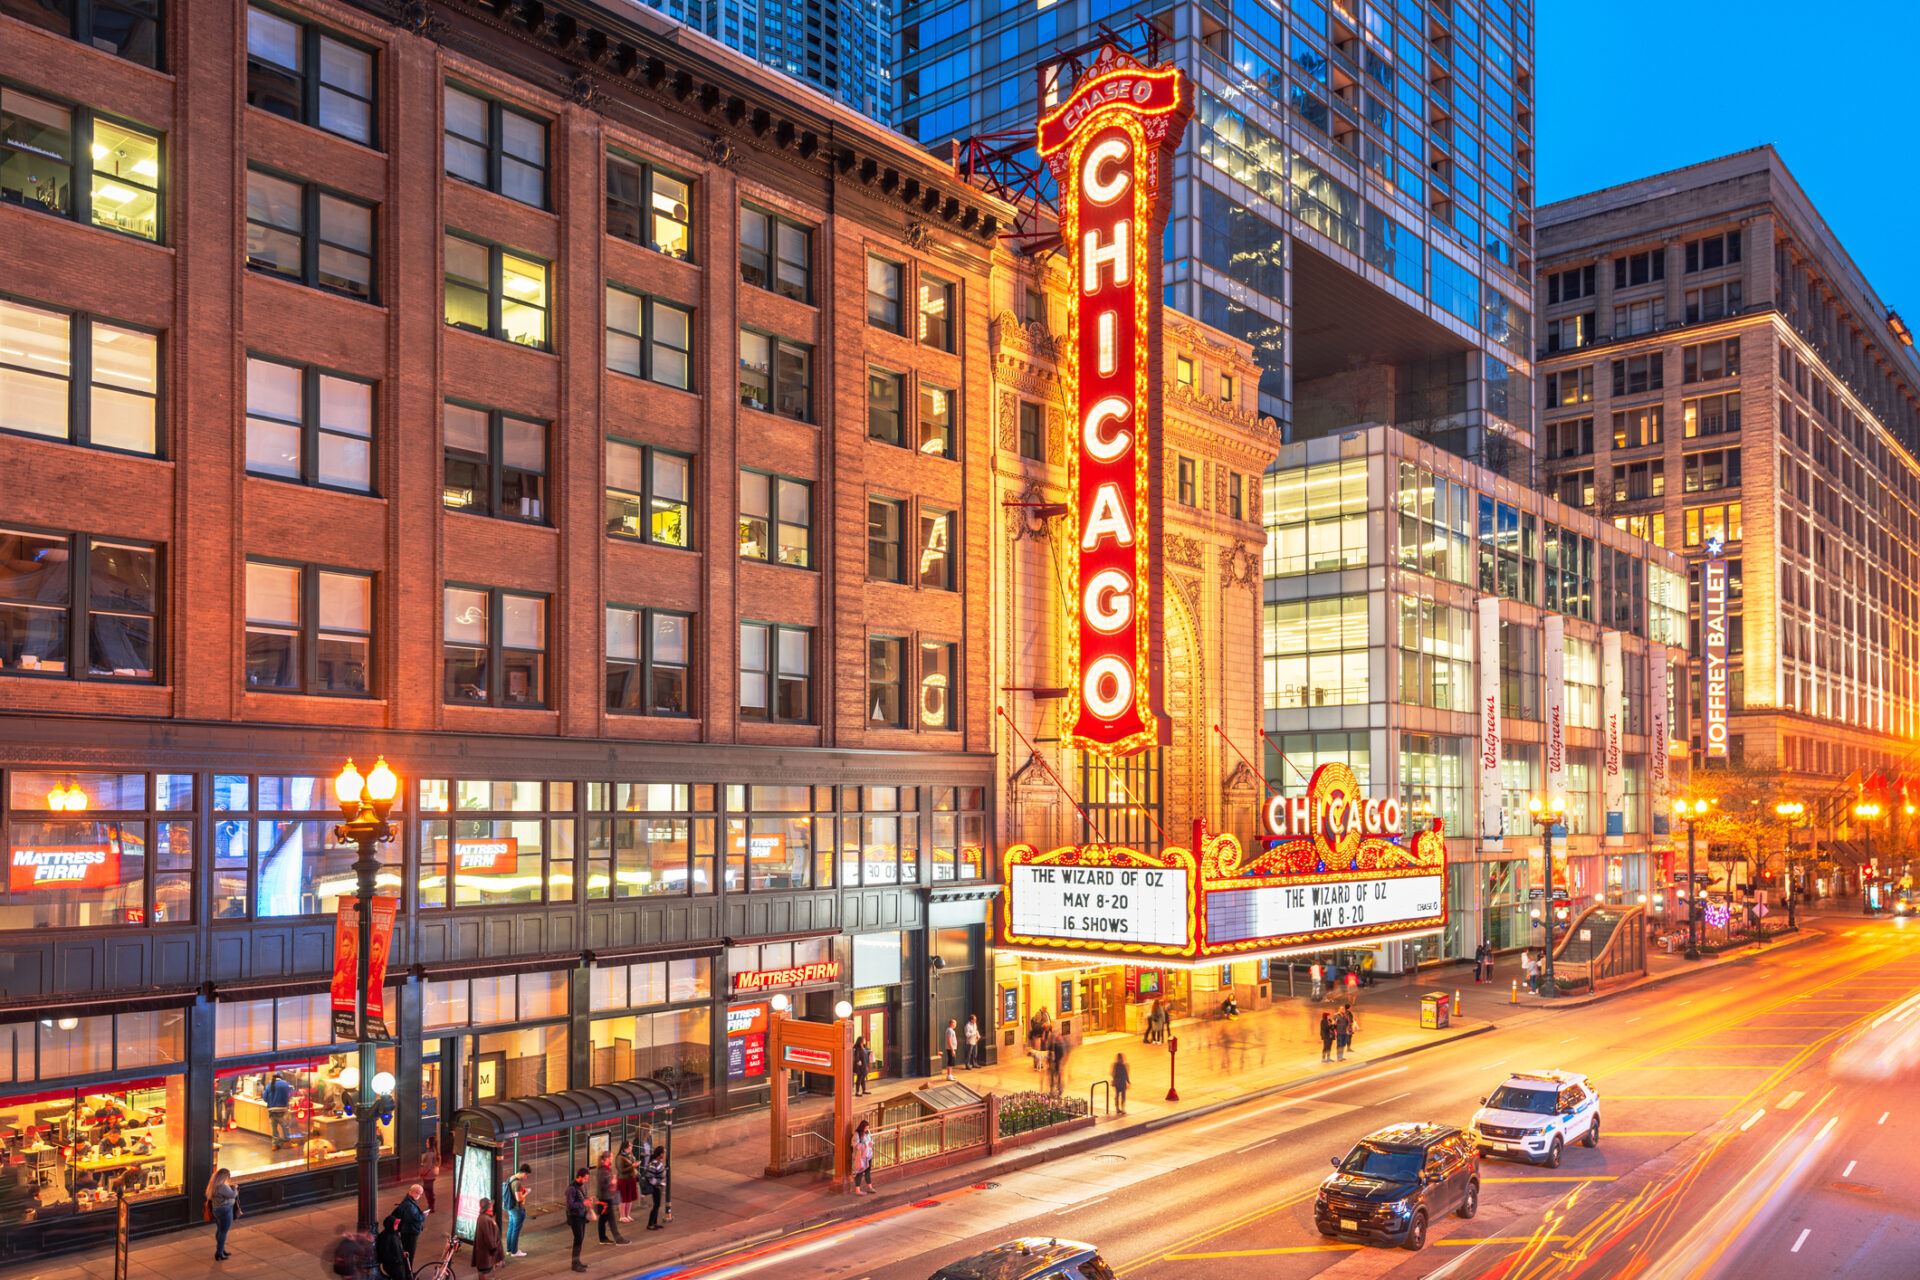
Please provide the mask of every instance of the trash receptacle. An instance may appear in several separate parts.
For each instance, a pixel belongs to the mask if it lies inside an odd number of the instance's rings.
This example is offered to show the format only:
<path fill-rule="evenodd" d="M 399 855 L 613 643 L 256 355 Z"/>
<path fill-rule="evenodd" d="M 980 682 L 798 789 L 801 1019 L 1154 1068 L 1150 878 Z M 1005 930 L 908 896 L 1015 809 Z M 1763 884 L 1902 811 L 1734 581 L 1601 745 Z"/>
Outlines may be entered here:
<path fill-rule="evenodd" d="M 1450 1025 L 1450 996 L 1444 992 L 1430 992 L 1423 995 L 1421 1002 L 1421 1013 L 1420 1024 L 1423 1029 L 1441 1029 Z"/>

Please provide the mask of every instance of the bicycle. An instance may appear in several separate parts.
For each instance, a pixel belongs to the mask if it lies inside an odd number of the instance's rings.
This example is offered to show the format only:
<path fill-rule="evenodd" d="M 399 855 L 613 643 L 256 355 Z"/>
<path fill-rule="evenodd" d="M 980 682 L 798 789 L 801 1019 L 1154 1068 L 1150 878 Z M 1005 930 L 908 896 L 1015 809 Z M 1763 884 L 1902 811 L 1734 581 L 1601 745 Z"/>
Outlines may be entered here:
<path fill-rule="evenodd" d="M 450 1236 L 443 1256 L 437 1261 L 431 1261 L 416 1268 L 412 1274 L 413 1280 L 456 1280 L 457 1272 L 453 1264 L 462 1242 L 456 1237 Z"/>

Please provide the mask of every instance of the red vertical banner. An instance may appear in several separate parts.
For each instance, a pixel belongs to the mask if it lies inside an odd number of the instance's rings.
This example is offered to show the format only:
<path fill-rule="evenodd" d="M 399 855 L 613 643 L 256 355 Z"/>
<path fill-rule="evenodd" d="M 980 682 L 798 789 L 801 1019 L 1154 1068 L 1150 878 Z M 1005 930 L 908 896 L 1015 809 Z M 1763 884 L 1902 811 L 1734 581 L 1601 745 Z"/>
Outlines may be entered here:
<path fill-rule="evenodd" d="M 1161 695 L 1162 611 L 1151 590 L 1161 581 L 1163 487 L 1161 429 L 1161 233 L 1167 212 L 1161 176 L 1193 110 L 1182 74 L 1173 67 L 1146 67 L 1108 48 L 1060 106 L 1038 123 L 1038 148 L 1058 182 L 1072 289 L 1068 351 L 1061 364 L 1074 417 L 1075 445 L 1068 450 L 1076 548 L 1068 558 L 1068 596 L 1079 620 L 1070 634 L 1067 734 L 1074 748 L 1126 755 L 1161 743 L 1168 737 Z"/>
<path fill-rule="evenodd" d="M 335 958 L 331 987 L 334 1039 L 338 1042 L 357 1042 L 363 1038 L 356 1027 L 355 1011 L 358 976 L 359 929 L 357 896 L 340 898 L 336 915 Z M 389 1039 L 384 1008 L 384 981 L 387 970 L 398 900 L 390 896 L 376 896 L 372 901 L 372 925 L 368 959 L 368 987 L 366 1003 L 367 1039 Z"/>

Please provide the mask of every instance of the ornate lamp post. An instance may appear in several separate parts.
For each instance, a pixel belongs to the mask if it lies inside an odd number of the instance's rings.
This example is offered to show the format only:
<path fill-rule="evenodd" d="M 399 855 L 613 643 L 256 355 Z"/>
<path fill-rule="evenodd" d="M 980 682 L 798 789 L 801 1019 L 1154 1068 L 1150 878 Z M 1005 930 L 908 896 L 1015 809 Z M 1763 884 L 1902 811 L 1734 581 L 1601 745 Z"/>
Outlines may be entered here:
<path fill-rule="evenodd" d="M 1862 869 L 1862 885 L 1863 913 L 1871 914 L 1874 909 L 1867 882 L 1873 862 L 1873 823 L 1883 816 L 1884 808 L 1878 801 L 1862 800 L 1853 806 L 1852 813 L 1862 824 L 1864 833 L 1866 865 Z"/>
<path fill-rule="evenodd" d="M 356 862 L 358 938 L 355 998 L 355 1037 L 360 1067 L 356 1074 L 360 1095 L 356 1111 L 359 1124 L 357 1158 L 359 1227 L 371 1231 L 378 1221 L 377 1180 L 379 1145 L 377 1118 L 383 1099 L 391 1096 L 393 1081 L 387 1073 L 373 1071 L 375 1047 L 368 1033 L 369 971 L 379 846 L 392 841 L 395 832 L 387 820 L 398 790 L 398 779 L 382 757 L 364 778 L 350 759 L 335 780 L 335 795 L 344 819 L 333 828 L 336 840 L 353 842 L 359 848 Z"/>
<path fill-rule="evenodd" d="M 1794 869 L 1796 850 L 1795 834 L 1806 811 L 1805 804 L 1795 801 L 1783 801 L 1775 805 L 1775 812 L 1787 825 L 1785 857 L 1786 900 L 1789 928 L 1797 928 L 1795 896 L 1796 890 Z"/>
<path fill-rule="evenodd" d="M 1541 830 L 1543 842 L 1545 889 L 1545 930 L 1546 936 L 1544 981 L 1541 991 L 1542 998 L 1555 998 L 1559 994 L 1554 973 L 1554 931 L 1555 915 L 1553 853 L 1553 831 L 1565 818 L 1565 801 L 1558 797 L 1547 799 L 1536 794 L 1528 800 L 1528 811 Z"/>
<path fill-rule="evenodd" d="M 1673 816 L 1686 825 L 1688 832 L 1688 869 L 1686 903 L 1688 919 L 1688 940 L 1685 957 L 1691 960 L 1699 959 L 1697 943 L 1697 884 L 1695 880 L 1696 824 L 1708 815 L 1714 802 L 1708 799 L 1689 800 L 1682 798 L 1674 801 Z"/>

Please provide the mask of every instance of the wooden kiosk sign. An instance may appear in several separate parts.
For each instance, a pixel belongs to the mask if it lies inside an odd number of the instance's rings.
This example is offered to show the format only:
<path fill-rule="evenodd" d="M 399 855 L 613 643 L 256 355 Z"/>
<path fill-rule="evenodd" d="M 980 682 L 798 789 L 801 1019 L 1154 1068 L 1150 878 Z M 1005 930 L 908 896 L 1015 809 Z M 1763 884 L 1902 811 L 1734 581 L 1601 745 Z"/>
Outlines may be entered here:
<path fill-rule="evenodd" d="M 835 1186 L 845 1190 L 851 1177 L 851 1144 L 853 1120 L 852 1052 L 854 1028 L 850 1018 L 821 1023 L 793 1019 L 776 1010 L 770 1013 L 768 1054 L 771 1068 L 770 1159 L 765 1176 L 779 1177 L 788 1170 L 788 1111 L 787 1100 L 789 1072 L 795 1070 L 833 1078 L 833 1170 Z"/>

